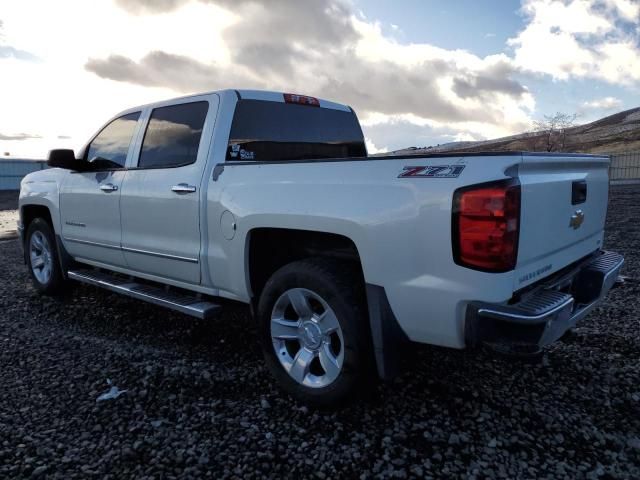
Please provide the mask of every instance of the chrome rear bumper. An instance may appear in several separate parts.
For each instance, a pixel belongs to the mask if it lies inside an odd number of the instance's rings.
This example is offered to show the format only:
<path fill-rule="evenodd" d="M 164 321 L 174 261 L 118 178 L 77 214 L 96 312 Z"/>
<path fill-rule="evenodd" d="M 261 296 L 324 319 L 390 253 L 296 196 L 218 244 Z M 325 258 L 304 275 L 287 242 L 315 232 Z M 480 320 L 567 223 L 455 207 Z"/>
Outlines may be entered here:
<path fill-rule="evenodd" d="M 623 257 L 617 253 L 600 251 L 572 268 L 570 273 L 562 275 L 552 285 L 544 284 L 525 295 L 515 303 L 507 304 L 492 304 L 481 302 L 471 302 L 467 308 L 465 326 L 465 338 L 467 346 L 484 345 L 499 351 L 517 354 L 529 354 L 538 352 L 541 348 L 557 340 L 567 331 L 594 309 L 614 285 L 624 262 Z"/>

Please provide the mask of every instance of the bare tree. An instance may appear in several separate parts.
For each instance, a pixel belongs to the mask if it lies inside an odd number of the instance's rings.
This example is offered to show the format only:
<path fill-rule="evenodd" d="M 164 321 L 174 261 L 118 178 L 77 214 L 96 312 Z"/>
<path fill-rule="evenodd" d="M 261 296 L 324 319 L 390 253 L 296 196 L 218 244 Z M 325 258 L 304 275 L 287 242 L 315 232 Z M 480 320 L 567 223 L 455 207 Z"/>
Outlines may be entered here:
<path fill-rule="evenodd" d="M 558 112 L 554 115 L 545 115 L 543 120 L 533 121 L 533 127 L 534 131 L 544 133 L 546 138 L 546 150 L 549 152 L 553 151 L 564 150 L 566 138 L 566 130 L 574 126 L 578 114 L 569 114 Z"/>

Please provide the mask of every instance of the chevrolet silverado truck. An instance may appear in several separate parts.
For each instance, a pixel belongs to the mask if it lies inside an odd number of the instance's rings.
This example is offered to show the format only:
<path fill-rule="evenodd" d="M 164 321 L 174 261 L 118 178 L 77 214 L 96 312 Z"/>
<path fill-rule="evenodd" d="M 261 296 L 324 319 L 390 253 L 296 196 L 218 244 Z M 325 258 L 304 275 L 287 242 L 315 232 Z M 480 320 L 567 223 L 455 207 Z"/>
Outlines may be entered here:
<path fill-rule="evenodd" d="M 75 280 L 204 319 L 216 317 L 230 300 L 250 305 L 269 370 L 286 390 L 300 400 L 319 406 L 345 401 L 380 377 L 386 379 L 398 371 L 398 357 L 407 341 L 456 348 L 483 347 L 519 355 L 532 355 L 562 336 L 599 303 L 615 283 L 624 258 L 602 249 L 609 186 L 607 157 L 580 154 L 519 152 L 368 157 L 361 127 L 351 107 L 307 96 L 258 91 L 224 90 L 128 109 L 107 122 L 76 156 L 72 150 L 52 150 L 48 169 L 29 174 L 21 183 L 19 230 L 33 287 L 44 294 L 58 294 Z"/>

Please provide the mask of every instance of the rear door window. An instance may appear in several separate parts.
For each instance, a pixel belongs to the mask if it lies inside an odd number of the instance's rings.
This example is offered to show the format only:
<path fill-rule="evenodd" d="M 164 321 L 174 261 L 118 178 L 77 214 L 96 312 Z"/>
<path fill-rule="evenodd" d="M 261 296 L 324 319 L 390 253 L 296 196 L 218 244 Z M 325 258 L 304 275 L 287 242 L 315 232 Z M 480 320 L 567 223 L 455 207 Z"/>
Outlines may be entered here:
<path fill-rule="evenodd" d="M 86 160 L 91 163 L 93 169 L 112 169 L 123 168 L 125 165 L 129 148 L 138 120 L 140 116 L 140 112 L 134 112 L 118 118 L 109 123 L 90 143 L 86 155 Z"/>
<path fill-rule="evenodd" d="M 145 134 L 138 164 L 138 168 L 164 168 L 188 165 L 194 163 L 196 160 L 202 132 L 208 109 L 208 102 L 202 101 L 156 108 L 152 112 Z"/>
<path fill-rule="evenodd" d="M 237 103 L 231 128 L 226 157 L 226 161 L 273 161 L 351 157 L 366 157 L 366 149 L 362 131 L 356 116 L 353 112 L 313 106 L 258 100 L 241 100 Z"/>

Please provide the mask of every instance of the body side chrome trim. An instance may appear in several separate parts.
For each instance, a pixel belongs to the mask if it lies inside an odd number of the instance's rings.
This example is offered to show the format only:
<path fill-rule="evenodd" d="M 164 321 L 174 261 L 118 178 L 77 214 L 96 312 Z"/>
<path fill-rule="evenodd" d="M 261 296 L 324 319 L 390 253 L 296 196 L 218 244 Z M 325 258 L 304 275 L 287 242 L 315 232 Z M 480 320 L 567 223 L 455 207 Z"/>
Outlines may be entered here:
<path fill-rule="evenodd" d="M 103 243 L 85 240 L 75 238 L 71 237 L 63 237 L 63 240 L 66 241 L 87 245 L 93 246 L 97 246 L 105 248 L 116 249 L 118 250 L 122 248 L 118 245 L 107 244 Z"/>
<path fill-rule="evenodd" d="M 195 258 L 185 257 L 162 253 L 149 251 L 127 247 L 121 247 L 122 250 L 126 252 L 142 254 L 152 256 L 169 259 L 181 261 L 191 263 L 199 263 L 199 259 Z"/>
<path fill-rule="evenodd" d="M 85 240 L 69 237 L 62 237 L 66 241 L 87 245 L 120 250 L 127 252 L 141 254 L 163 258 L 187 262 L 190 263 L 199 263 L 199 259 L 196 258 L 184 257 L 168 254 L 158 252 L 154 252 L 126 247 Z"/>

